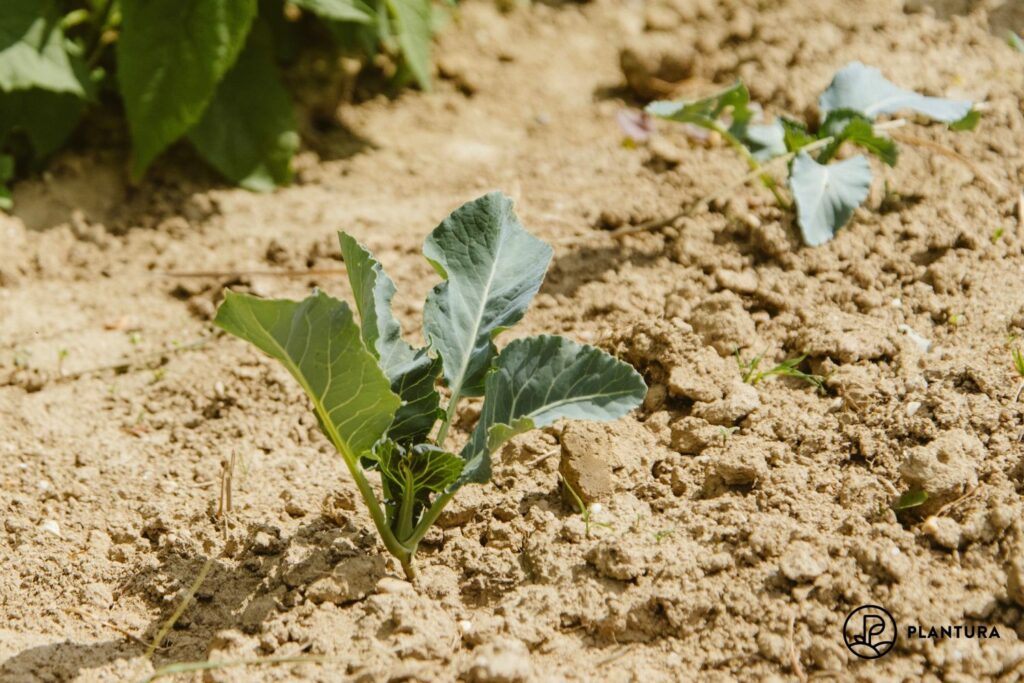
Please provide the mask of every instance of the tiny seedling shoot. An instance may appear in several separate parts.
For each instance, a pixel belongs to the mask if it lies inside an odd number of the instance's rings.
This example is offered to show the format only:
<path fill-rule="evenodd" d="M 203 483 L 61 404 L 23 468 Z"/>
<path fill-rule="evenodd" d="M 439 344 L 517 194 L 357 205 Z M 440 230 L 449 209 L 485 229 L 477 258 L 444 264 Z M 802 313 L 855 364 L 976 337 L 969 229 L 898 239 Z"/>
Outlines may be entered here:
<path fill-rule="evenodd" d="M 506 440 L 527 430 L 545 427 L 562 418 L 613 420 L 639 406 L 647 391 L 642 377 L 630 366 L 595 348 L 559 336 L 541 335 L 512 340 L 499 353 L 493 340 L 522 318 L 543 281 L 553 250 L 520 226 L 509 198 L 494 192 L 462 206 L 442 222 L 427 238 L 422 251 L 442 280 L 427 296 L 422 319 L 427 347 L 416 349 L 405 341 L 390 308 L 396 287 L 369 251 L 344 232 L 338 234 L 359 322 L 347 304 L 316 290 L 303 301 L 267 300 L 228 291 L 217 313 L 216 324 L 279 360 L 305 389 L 322 429 L 346 464 L 387 550 L 399 560 L 408 578 L 415 576 L 412 562 L 419 543 L 456 492 L 467 483 L 486 483 L 491 477 L 491 457 Z M 484 396 L 480 417 L 463 448 L 456 454 L 445 445 L 461 398 Z M 380 474 L 380 499 L 367 475 L 372 472 Z M 447 402 L 442 409 L 438 383 L 447 388 Z"/>
<path fill-rule="evenodd" d="M 884 78 L 879 70 L 854 61 L 839 71 L 819 99 L 821 122 L 817 127 L 786 117 L 779 117 L 770 123 L 758 122 L 757 105 L 752 106 L 746 86 L 740 83 L 709 97 L 692 101 L 656 101 L 646 106 L 647 113 L 664 119 L 692 124 L 715 132 L 741 154 L 783 208 L 789 204 L 767 171 L 761 172 L 761 164 L 785 156 L 789 163 L 788 185 L 796 205 L 797 220 L 804 243 L 814 247 L 829 241 L 867 198 L 872 179 L 871 165 L 865 155 L 855 155 L 836 162 L 837 155 L 846 142 L 858 146 L 892 167 L 897 163 L 898 150 L 893 138 L 884 133 L 906 122 L 900 120 L 878 123 L 879 116 L 911 111 L 920 117 L 948 124 L 952 130 L 971 130 L 977 125 L 980 114 L 969 101 L 958 101 L 926 96 L 900 88 Z"/>

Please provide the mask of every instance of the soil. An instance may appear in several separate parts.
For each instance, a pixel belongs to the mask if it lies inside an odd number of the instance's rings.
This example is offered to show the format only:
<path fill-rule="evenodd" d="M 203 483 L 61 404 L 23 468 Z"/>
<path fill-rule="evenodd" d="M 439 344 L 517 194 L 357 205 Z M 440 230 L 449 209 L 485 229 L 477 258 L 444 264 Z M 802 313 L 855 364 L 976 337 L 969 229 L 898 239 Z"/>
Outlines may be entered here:
<path fill-rule="evenodd" d="M 1024 674 L 1024 405 L 1009 351 L 1024 330 L 1024 229 L 1018 195 L 1024 180 L 1024 57 L 1005 44 L 1006 29 L 1024 29 L 1016 2 L 662 0 L 523 5 L 466 1 L 436 41 L 440 76 L 435 91 L 342 105 L 338 127 L 308 138 L 293 186 L 264 196 L 222 186 L 185 151 L 175 150 L 138 186 L 128 185 L 125 145 L 80 143 L 41 176 L 16 186 L 14 215 L 0 217 L 0 681 L 133 681 L 174 662 L 300 657 L 324 658 L 191 673 L 209 681 L 420 681 L 933 680 L 1019 680 Z M 225 286 L 270 296 L 302 296 L 314 285 L 345 296 L 336 232 L 344 228 L 373 249 L 399 287 L 395 308 L 411 340 L 418 336 L 422 300 L 436 278 L 419 251 L 423 238 L 451 209 L 493 188 L 514 195 L 523 224 L 556 247 L 555 262 L 530 314 L 511 335 L 553 332 L 602 346 L 641 368 L 651 388 L 643 409 L 611 425 L 568 423 L 515 439 L 497 459 L 493 483 L 465 488 L 425 542 L 415 583 L 408 583 L 380 544 L 342 464 L 319 432 L 300 390 L 282 368 L 236 339 L 213 335 L 209 320 Z M 904 144 L 897 168 L 878 167 L 870 202 L 827 246 L 801 248 L 792 219 L 762 188 L 748 186 L 665 229 L 613 240 L 608 230 L 666 216 L 742 178 L 747 170 L 728 148 L 666 124 L 648 144 L 625 145 L 615 115 L 652 97 L 700 94 L 741 77 L 768 112 L 815 116 L 815 98 L 837 68 L 854 59 L 879 66 L 892 81 L 925 92 L 986 102 L 985 117 L 974 134 L 912 123 L 900 132 L 935 144 Z M 859 660 L 843 645 L 843 621 L 864 603 L 884 606 L 901 627 L 894 650 L 878 660 Z M 823 390 L 784 376 L 745 385 L 733 352 L 746 360 L 763 353 L 762 368 L 807 353 L 802 369 L 827 377 Z M 908 639 L 905 626 L 996 626 L 999 639 Z M 198 591 L 150 660 L 146 648 L 204 570 Z M 560 470 L 592 505 L 589 526 L 560 489 Z M 231 511 L 218 511 L 223 471 L 231 471 Z M 924 488 L 926 503 L 896 512 L 898 497 Z M 458 440 L 475 419 L 472 405 L 460 416 Z"/>

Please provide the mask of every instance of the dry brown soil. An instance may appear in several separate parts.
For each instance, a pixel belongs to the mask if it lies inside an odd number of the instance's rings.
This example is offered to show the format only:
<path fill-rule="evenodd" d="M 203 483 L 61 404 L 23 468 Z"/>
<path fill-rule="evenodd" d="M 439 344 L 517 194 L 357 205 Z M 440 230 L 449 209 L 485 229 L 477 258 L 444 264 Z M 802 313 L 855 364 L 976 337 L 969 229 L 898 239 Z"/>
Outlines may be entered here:
<path fill-rule="evenodd" d="M 436 90 L 340 107 L 341 128 L 309 135 L 293 186 L 265 196 L 223 187 L 182 150 L 172 152 L 140 187 L 128 185 L 124 142 L 84 139 L 41 177 L 17 185 L 15 210 L 0 225 L 0 681 L 133 681 L 172 662 L 319 655 L 326 660 L 214 670 L 206 680 L 433 681 L 1020 680 L 1024 666 L 1023 406 L 1009 351 L 1024 333 L 1024 233 L 1017 197 L 1024 180 L 1024 58 L 1005 44 L 1006 28 L 1024 29 L 1019 3 L 876 0 L 670 0 L 497 6 L 466 1 L 438 40 L 440 76 Z M 419 252 L 422 239 L 448 211 L 492 188 L 514 195 L 523 224 L 556 246 L 556 262 L 518 334 L 553 332 L 601 345 L 640 367 L 651 387 L 643 409 L 613 425 L 568 424 L 520 438 L 501 453 L 491 485 L 466 488 L 426 542 L 414 586 L 401 580 L 294 382 L 279 367 L 239 341 L 211 334 L 210 317 L 225 285 L 271 296 L 303 296 L 314 284 L 340 296 L 348 293 L 340 272 L 281 278 L 263 271 L 342 269 L 334 232 L 344 228 L 375 250 L 399 287 L 397 311 L 411 339 L 434 274 Z M 748 186 L 667 230 L 612 240 L 607 230 L 663 216 L 744 176 L 745 167 L 728 149 L 667 125 L 648 146 L 624 147 L 615 114 L 656 94 L 701 94 L 741 76 L 769 112 L 814 116 L 814 100 L 836 69 L 854 58 L 879 66 L 891 80 L 924 92 L 985 101 L 986 116 L 975 134 L 912 123 L 901 132 L 934 144 L 905 146 L 896 169 L 878 168 L 869 203 L 828 246 L 801 248 L 790 215 L 772 205 L 765 190 Z M 902 629 L 894 651 L 878 661 L 860 661 L 845 648 L 840 631 L 847 612 L 865 602 L 886 606 Z M 732 352 L 764 354 L 765 365 L 806 352 L 805 370 L 828 376 L 825 392 L 784 377 L 744 386 Z M 904 632 L 909 625 L 995 625 L 1000 639 L 910 640 Z M 558 490 L 560 466 L 600 505 L 589 530 Z M 150 662 L 145 649 L 208 561 L 206 580 Z M 222 468 L 235 458 L 229 518 L 217 515 Z M 896 497 L 924 487 L 931 495 L 923 507 L 896 513 Z M 76 374 L 130 358 L 128 370 Z M 166 274 L 197 269 L 222 272 L 206 278 Z M 474 418 L 472 405 L 461 416 L 459 439 Z"/>

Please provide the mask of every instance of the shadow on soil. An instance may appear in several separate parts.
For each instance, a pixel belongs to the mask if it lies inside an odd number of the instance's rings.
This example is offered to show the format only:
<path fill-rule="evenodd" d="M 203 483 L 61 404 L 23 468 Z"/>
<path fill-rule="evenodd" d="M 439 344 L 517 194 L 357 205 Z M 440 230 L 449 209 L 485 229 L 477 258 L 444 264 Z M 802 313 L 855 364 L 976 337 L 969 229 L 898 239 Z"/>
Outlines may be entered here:
<path fill-rule="evenodd" d="M 279 606 L 286 604 L 290 593 L 332 573 L 346 583 L 376 581 L 380 577 L 346 576 L 342 572 L 366 574 L 367 562 L 354 563 L 346 570 L 345 558 L 375 558 L 374 538 L 356 527 L 339 528 L 321 517 L 300 528 L 291 538 L 281 539 L 273 527 L 251 525 L 236 564 L 214 559 L 198 591 L 153 658 L 154 669 L 173 663 L 205 660 L 217 632 L 231 628 L 254 634 Z M 29 683 L 71 680 L 92 669 L 144 656 L 150 643 L 182 601 L 183 594 L 198 577 L 208 558 L 200 555 L 186 556 L 172 546 L 158 551 L 160 562 L 129 577 L 115 592 L 115 599 L 136 596 L 160 611 L 136 640 L 125 637 L 91 643 L 59 642 L 28 648 L 0 663 L 0 679 L 6 683 Z M 119 670 L 132 681 L 145 675 L 140 665 L 138 675 Z M 103 620 L 97 617 L 97 628 Z"/>

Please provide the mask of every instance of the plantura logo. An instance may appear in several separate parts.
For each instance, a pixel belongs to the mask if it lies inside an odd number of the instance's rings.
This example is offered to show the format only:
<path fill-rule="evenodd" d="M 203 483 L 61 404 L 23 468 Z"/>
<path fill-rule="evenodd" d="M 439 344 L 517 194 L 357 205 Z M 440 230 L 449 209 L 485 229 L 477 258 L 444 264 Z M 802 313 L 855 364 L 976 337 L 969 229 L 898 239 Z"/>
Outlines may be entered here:
<path fill-rule="evenodd" d="M 843 637 L 847 648 L 855 655 L 863 659 L 877 659 L 887 654 L 894 646 L 897 636 L 897 625 L 892 615 L 882 607 L 875 605 L 863 605 L 853 610 L 847 617 L 843 626 Z"/>

